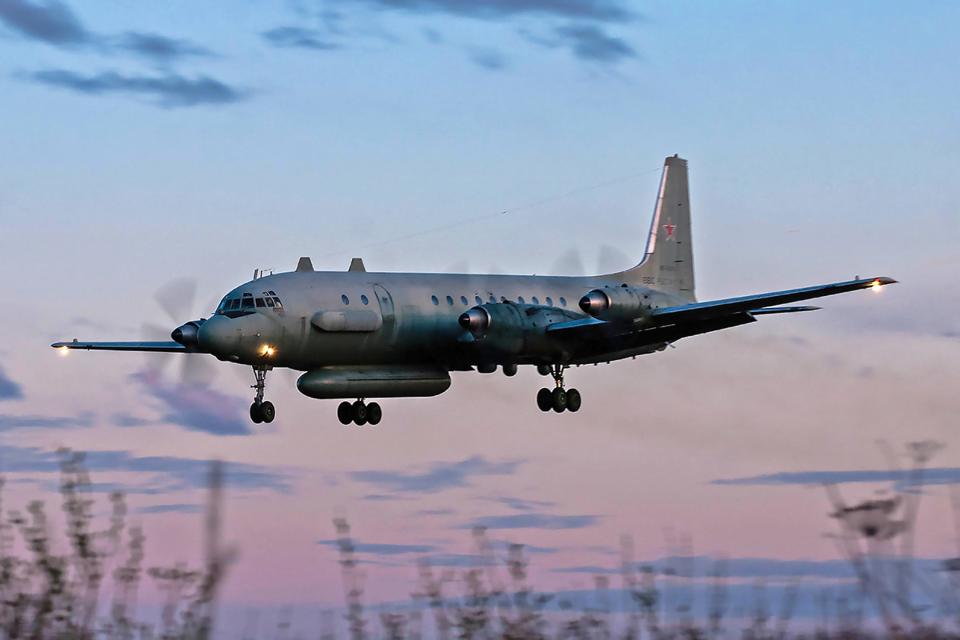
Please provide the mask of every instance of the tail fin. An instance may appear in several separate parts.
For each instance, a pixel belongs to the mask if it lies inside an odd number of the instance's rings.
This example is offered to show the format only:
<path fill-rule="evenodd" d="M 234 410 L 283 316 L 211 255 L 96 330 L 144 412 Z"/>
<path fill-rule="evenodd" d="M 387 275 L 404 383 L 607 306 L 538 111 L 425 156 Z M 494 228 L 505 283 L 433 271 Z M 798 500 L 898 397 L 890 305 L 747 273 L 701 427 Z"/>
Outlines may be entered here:
<path fill-rule="evenodd" d="M 643 259 L 637 266 L 616 275 L 628 283 L 644 285 L 676 295 L 691 302 L 695 302 L 694 271 L 687 166 L 687 161 L 675 155 L 665 159 L 658 196 Z"/>

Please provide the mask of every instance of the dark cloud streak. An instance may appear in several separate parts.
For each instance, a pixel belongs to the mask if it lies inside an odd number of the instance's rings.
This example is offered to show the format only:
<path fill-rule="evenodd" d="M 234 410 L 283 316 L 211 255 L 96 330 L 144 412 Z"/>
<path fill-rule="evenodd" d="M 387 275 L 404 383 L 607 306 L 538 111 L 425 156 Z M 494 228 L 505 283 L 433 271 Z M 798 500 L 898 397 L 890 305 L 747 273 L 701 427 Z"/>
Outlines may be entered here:
<path fill-rule="evenodd" d="M 636 15 L 622 3 L 615 0 L 352 0 L 372 7 L 420 14 L 429 13 L 441 13 L 466 17 L 493 20 L 500 20 L 523 16 L 542 16 L 605 22 L 625 22 L 633 19 Z"/>
<path fill-rule="evenodd" d="M 173 73 L 154 76 L 126 75 L 111 71 L 93 75 L 85 75 L 65 70 L 47 70 L 30 73 L 25 77 L 33 82 L 88 95 L 126 94 L 151 99 L 158 106 L 166 108 L 189 107 L 205 105 L 225 105 L 238 102 L 248 97 L 245 92 L 207 76 L 198 76 L 192 79 Z"/>
<path fill-rule="evenodd" d="M 373 470 L 352 472 L 348 476 L 355 481 L 376 486 L 382 490 L 403 493 L 432 493 L 454 488 L 467 487 L 475 476 L 512 475 L 523 462 L 515 461 L 491 462 L 480 456 L 475 456 L 458 462 L 436 462 L 423 471 L 393 471 Z"/>
<path fill-rule="evenodd" d="M 25 37 L 56 46 L 67 47 L 86 45 L 92 41 L 92 37 L 79 20 L 65 4 L 56 0 L 33 3 L 26 0 L 0 0 L 0 20 L 10 29 Z"/>
<path fill-rule="evenodd" d="M 330 51 L 339 49 L 340 45 L 324 39 L 319 31 L 293 26 L 284 26 L 265 31 L 261 33 L 262 38 L 271 45 L 283 48 L 295 48 L 308 49 L 316 51 Z"/>

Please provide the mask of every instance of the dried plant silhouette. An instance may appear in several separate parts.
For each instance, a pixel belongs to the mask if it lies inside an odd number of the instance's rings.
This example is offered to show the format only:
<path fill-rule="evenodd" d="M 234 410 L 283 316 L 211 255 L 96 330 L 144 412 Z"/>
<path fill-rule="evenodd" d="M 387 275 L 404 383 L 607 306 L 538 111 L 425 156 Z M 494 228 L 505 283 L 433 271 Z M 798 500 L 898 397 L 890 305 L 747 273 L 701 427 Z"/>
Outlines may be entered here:
<path fill-rule="evenodd" d="M 259 612 L 249 611 L 243 639 L 302 637 L 366 639 L 452 639 L 687 640 L 740 637 L 746 640 L 900 638 L 960 638 L 960 487 L 949 487 L 959 555 L 945 560 L 937 575 L 916 571 L 913 553 L 925 467 L 940 445 L 924 442 L 908 446 L 910 465 L 888 496 L 847 505 L 835 485 L 826 488 L 840 532 L 831 536 L 856 576 L 855 588 L 833 591 L 824 587 L 813 600 L 820 617 L 802 624 L 795 619 L 801 595 L 801 578 L 790 579 L 776 589 L 759 579 L 753 583 L 749 607 L 734 607 L 731 591 L 738 586 L 724 558 L 699 569 L 691 538 L 668 533 L 669 559 L 659 565 L 636 562 L 632 538 L 621 538 L 619 579 L 615 585 L 606 574 L 596 576 L 591 594 L 538 591 L 530 581 L 528 556 L 523 546 L 492 541 L 484 528 L 472 529 L 472 564 L 459 569 L 433 565 L 427 556 L 418 565 L 418 587 L 406 602 L 368 604 L 365 599 L 366 565 L 345 518 L 333 520 L 344 595 L 344 608 L 325 611 L 320 624 L 297 631 L 291 613 L 282 613 L 273 634 L 258 635 Z M 193 568 L 185 564 L 145 567 L 146 539 L 140 527 L 128 526 L 126 500 L 120 492 L 109 495 L 109 512 L 102 526 L 97 527 L 90 480 L 80 453 L 61 451 L 60 487 L 63 521 L 57 537 L 42 502 L 32 501 L 24 512 L 6 509 L 0 484 L 0 639 L 200 639 L 230 637 L 216 628 L 218 595 L 237 552 L 223 543 L 224 464 L 210 462 L 203 546 L 204 566 Z M 138 595 L 146 579 L 164 596 L 157 619 L 143 621 L 138 614 Z M 701 591 L 675 588 L 695 580 L 707 586 Z"/>

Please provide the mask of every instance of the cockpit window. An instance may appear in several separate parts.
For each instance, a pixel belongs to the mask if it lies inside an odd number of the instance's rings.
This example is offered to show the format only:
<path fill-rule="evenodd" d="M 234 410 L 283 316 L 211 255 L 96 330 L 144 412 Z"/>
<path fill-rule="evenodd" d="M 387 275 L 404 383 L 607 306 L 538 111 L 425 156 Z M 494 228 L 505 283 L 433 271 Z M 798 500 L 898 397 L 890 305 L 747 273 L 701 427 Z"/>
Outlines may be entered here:
<path fill-rule="evenodd" d="M 268 297 L 264 299 L 265 304 L 266 302 L 267 307 L 273 308 L 274 306 L 274 302 L 273 298 Z"/>
<path fill-rule="evenodd" d="M 240 299 L 236 298 L 235 299 L 231 299 L 229 302 L 229 310 L 234 310 L 239 309 L 240 305 Z"/>
<path fill-rule="evenodd" d="M 255 303 L 256 301 L 256 307 L 260 308 L 264 308 L 265 307 L 265 303 L 263 298 L 257 297 Z"/>
<path fill-rule="evenodd" d="M 275 304 L 275 308 L 279 309 L 283 309 L 283 305 L 278 297 L 274 297 L 273 300 Z"/>
<path fill-rule="evenodd" d="M 244 297 L 242 301 L 242 307 L 243 309 L 254 308 L 254 301 L 252 297 L 248 298 Z"/>

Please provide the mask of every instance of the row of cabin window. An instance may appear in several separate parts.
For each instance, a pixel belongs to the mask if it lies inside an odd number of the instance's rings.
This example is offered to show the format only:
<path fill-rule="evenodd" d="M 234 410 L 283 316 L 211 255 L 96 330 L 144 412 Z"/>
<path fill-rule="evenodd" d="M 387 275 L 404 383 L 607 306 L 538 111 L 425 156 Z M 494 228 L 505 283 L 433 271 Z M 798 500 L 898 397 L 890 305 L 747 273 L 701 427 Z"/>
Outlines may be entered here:
<path fill-rule="evenodd" d="M 346 294 L 342 294 L 341 299 L 342 304 L 346 306 L 350 304 L 350 299 Z M 360 299 L 361 303 L 365 306 L 369 304 L 369 299 L 365 294 L 361 294 Z M 430 298 L 434 306 L 439 306 L 440 302 L 439 298 L 435 294 Z M 453 306 L 455 302 L 453 296 L 447 295 L 446 300 L 448 306 Z M 460 302 L 463 306 L 467 306 L 469 302 L 466 296 L 460 296 Z M 553 306 L 553 297 L 547 296 L 544 303 L 548 306 Z M 566 299 L 561 296 L 558 300 L 561 307 L 566 307 L 567 303 Z M 539 299 L 536 295 L 531 298 L 531 303 L 535 305 L 540 305 Z M 475 303 L 478 305 L 484 304 L 483 300 L 478 294 L 475 298 Z M 526 304 L 524 296 L 518 296 L 517 301 L 520 304 Z M 496 297 L 491 294 L 488 301 L 491 303 L 497 303 Z M 500 300 L 506 301 L 506 297 Z"/>
<path fill-rule="evenodd" d="M 454 306 L 454 299 L 451 295 L 446 295 L 446 302 L 448 306 Z M 434 306 L 439 306 L 440 300 L 436 295 L 432 295 L 431 300 Z M 480 295 L 476 295 L 474 300 L 477 305 L 485 304 Z M 547 296 L 544 303 L 548 306 L 553 306 L 553 297 Z M 465 306 L 469 304 L 468 300 L 466 296 L 460 296 L 460 303 Z M 535 305 L 540 305 L 540 300 L 536 295 L 531 298 L 531 303 Z M 564 297 L 560 297 L 558 301 L 561 307 L 566 307 L 567 302 Z M 489 303 L 497 303 L 497 297 L 491 294 L 488 300 Z M 524 296 L 518 296 L 516 301 L 520 304 L 526 304 Z M 507 297 L 501 297 L 500 301 L 507 302 Z"/>

